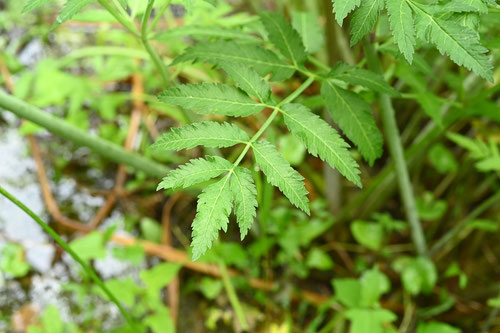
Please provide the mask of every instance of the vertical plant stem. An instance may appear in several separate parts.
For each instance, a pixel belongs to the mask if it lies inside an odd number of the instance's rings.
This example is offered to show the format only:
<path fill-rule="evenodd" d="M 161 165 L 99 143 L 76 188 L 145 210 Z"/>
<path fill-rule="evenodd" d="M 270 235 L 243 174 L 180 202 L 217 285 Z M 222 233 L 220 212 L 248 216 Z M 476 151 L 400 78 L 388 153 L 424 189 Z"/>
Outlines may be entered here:
<path fill-rule="evenodd" d="M 123 14 L 124 11 L 121 12 L 106 0 L 98 0 L 99 4 L 105 8 L 120 24 L 135 36 L 140 38 L 140 36 L 133 22 L 128 15 Z"/>
<path fill-rule="evenodd" d="M 171 0 L 167 0 L 162 6 L 159 10 L 155 11 L 155 16 L 151 23 L 147 29 L 148 33 L 152 31 L 161 18 L 171 2 Z"/>
<path fill-rule="evenodd" d="M 148 4 L 142 20 L 141 33 L 138 32 L 133 22 L 128 15 L 124 14 L 123 8 L 121 11 L 116 8 L 106 0 L 98 0 L 100 4 L 130 32 L 135 36 L 139 38 L 161 76 L 164 84 L 168 85 L 168 72 L 164 64 L 149 42 L 148 35 L 150 30 L 148 28 L 148 21 L 154 5 L 154 0 L 148 0 Z"/>
<path fill-rule="evenodd" d="M 395 166 L 396 175 L 398 182 L 401 198 L 405 207 L 405 211 L 411 230 L 411 234 L 413 242 L 418 254 L 422 256 L 427 256 L 428 254 L 426 242 L 422 227 L 419 218 L 412 186 L 409 175 L 404 156 L 404 151 L 401 140 L 391 99 L 387 94 L 379 94 L 379 103 L 381 111 L 382 121 L 390 154 Z M 370 40 L 365 39 L 365 51 L 368 65 L 371 70 L 382 75 L 383 73 L 381 64 L 374 47 Z"/>
<path fill-rule="evenodd" d="M 0 194 L 2 195 L 16 205 L 37 222 L 43 230 L 49 234 L 65 251 L 69 253 L 71 257 L 81 265 L 83 269 L 90 277 L 104 292 L 109 298 L 118 308 L 121 313 L 132 329 L 137 333 L 137 329 L 132 319 L 116 297 L 106 286 L 89 265 L 78 256 L 71 248 L 56 232 L 37 215 L 10 193 L 1 186 L 0 187 Z"/>
<path fill-rule="evenodd" d="M 150 56 L 153 62 L 160 74 L 164 83 L 165 87 L 167 86 L 169 81 L 168 76 L 168 72 L 164 64 L 159 56 L 152 47 L 149 42 L 148 35 L 149 30 L 148 29 L 148 21 L 150 17 L 154 4 L 154 0 L 148 0 L 148 5 L 145 12 L 142 20 L 141 33 L 141 40 L 146 50 Z"/>
<path fill-rule="evenodd" d="M 223 260 L 219 260 L 219 266 L 224 286 L 230 302 L 234 310 L 239 323 L 243 331 L 249 331 L 249 326 L 245 316 L 244 311 L 242 307 L 234 287 L 231 282 L 229 273 L 227 268 Z"/>

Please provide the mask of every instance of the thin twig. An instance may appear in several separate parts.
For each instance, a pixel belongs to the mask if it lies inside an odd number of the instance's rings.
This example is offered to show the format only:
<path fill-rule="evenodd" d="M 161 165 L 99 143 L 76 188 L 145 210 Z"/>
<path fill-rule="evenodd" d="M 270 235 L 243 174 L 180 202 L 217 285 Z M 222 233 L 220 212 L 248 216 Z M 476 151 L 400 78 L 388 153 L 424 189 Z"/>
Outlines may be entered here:
<path fill-rule="evenodd" d="M 242 307 L 237 294 L 231 281 L 229 273 L 227 268 L 222 258 L 219 262 L 219 268 L 222 276 L 223 284 L 232 307 L 235 313 L 239 323 L 242 330 L 246 332 L 250 329 Z"/>
<path fill-rule="evenodd" d="M 62 214 L 50 189 L 49 181 L 47 177 L 45 168 L 39 147 L 33 135 L 28 135 L 28 139 L 30 143 L 32 153 L 36 166 L 36 170 L 42 193 L 42 197 L 51 216 L 61 225 L 67 228 L 83 232 L 89 232 L 93 229 L 90 226 L 66 217 Z"/>
<path fill-rule="evenodd" d="M 12 77 L 8 68 L 5 62 L 4 58 L 2 54 L 0 54 L 0 73 L 4 79 L 4 83 L 7 89 L 10 93 L 14 93 L 14 85 Z"/>
<path fill-rule="evenodd" d="M 160 74 L 164 84 L 167 88 L 169 81 L 169 76 L 168 71 L 165 65 L 159 56 L 154 50 L 151 45 L 149 41 L 148 34 L 148 21 L 152 11 L 154 3 L 154 0 L 148 0 L 148 5 L 144 13 L 144 14 L 141 26 L 141 40 L 145 49 L 149 54 L 153 62 Z"/>
<path fill-rule="evenodd" d="M 162 226 L 163 230 L 162 243 L 168 246 L 172 246 L 171 217 L 171 213 L 173 208 L 175 204 L 182 196 L 182 192 L 178 192 L 169 198 L 165 204 L 163 208 L 162 217 Z M 169 306 L 172 319 L 176 324 L 177 322 L 179 310 L 180 281 L 178 275 L 167 285 L 167 291 L 166 300 Z"/>
<path fill-rule="evenodd" d="M 468 225 L 471 221 L 481 215 L 485 211 L 494 205 L 498 201 L 500 201 L 500 191 L 484 201 L 462 220 L 458 223 L 442 237 L 439 239 L 431 249 L 430 254 L 435 257 L 440 257 L 451 249 L 456 245 L 456 242 L 453 242 L 453 239 L 463 231 Z"/>

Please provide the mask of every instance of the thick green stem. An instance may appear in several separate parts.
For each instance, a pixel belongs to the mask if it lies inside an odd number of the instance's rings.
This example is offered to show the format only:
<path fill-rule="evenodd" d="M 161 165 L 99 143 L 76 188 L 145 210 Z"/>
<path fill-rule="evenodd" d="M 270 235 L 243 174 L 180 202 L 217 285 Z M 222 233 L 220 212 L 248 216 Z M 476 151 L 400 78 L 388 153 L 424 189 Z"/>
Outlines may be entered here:
<path fill-rule="evenodd" d="M 165 1 L 165 2 L 159 10 L 155 11 L 155 17 L 147 29 L 148 33 L 153 30 L 156 25 L 159 21 L 170 4 L 171 2 L 171 0 L 167 0 L 169 1 Z"/>
<path fill-rule="evenodd" d="M 148 21 L 152 11 L 154 4 L 154 0 L 149 0 L 148 5 L 144 14 L 142 21 L 141 40 L 146 50 L 149 54 L 158 71 L 159 71 L 163 81 L 164 85 L 167 86 L 169 81 L 168 76 L 168 72 L 164 64 L 161 59 L 151 46 L 149 42 L 148 35 Z"/>
<path fill-rule="evenodd" d="M 63 120 L 52 115 L 19 99 L 0 90 L 0 107 L 12 112 L 22 118 L 30 121 L 46 129 L 56 135 L 68 140 L 77 145 L 86 147 L 108 159 L 118 163 L 132 167 L 149 175 L 160 178 L 165 176 L 169 172 L 169 168 L 140 155 L 126 150 L 120 146 L 86 132 L 69 124 Z"/>
<path fill-rule="evenodd" d="M 381 111 L 382 121 L 390 154 L 394 162 L 401 198 L 403 202 L 408 221 L 410 225 L 412 239 L 418 254 L 424 256 L 428 255 L 426 242 L 422 227 L 419 218 L 412 186 L 409 175 L 404 156 L 404 151 L 397 125 L 395 113 L 391 99 L 387 94 L 380 94 L 379 99 L 379 103 Z M 383 74 L 382 67 L 373 45 L 369 40 L 365 40 L 365 49 L 368 65 L 375 73 Z"/>
<path fill-rule="evenodd" d="M 16 205 L 37 222 L 43 230 L 49 234 L 71 257 L 81 265 L 83 269 L 89 276 L 104 292 L 117 307 L 134 332 L 138 332 L 132 319 L 120 303 L 114 294 L 108 289 L 104 283 L 87 263 L 81 259 L 77 253 L 73 251 L 69 245 L 46 223 L 37 215 L 10 193 L 1 186 L 0 187 L 0 194 L 2 195 Z"/>
<path fill-rule="evenodd" d="M 221 259 L 219 262 L 219 267 L 224 286 L 225 289 L 232 307 L 235 312 L 237 318 L 242 330 L 245 331 L 249 331 L 249 326 L 245 316 L 244 311 L 242 307 L 237 294 L 231 282 L 230 276 L 227 268 L 224 262 Z"/>
<path fill-rule="evenodd" d="M 164 84 L 168 85 L 168 72 L 164 64 L 161 59 L 149 43 L 148 36 L 149 31 L 148 26 L 148 21 L 154 5 L 154 0 L 148 0 L 148 4 L 142 20 L 141 33 L 138 32 L 133 22 L 128 15 L 126 15 L 121 7 L 118 9 L 106 0 L 98 0 L 101 5 L 114 17 L 115 17 L 120 24 L 135 36 L 139 38 L 161 76 Z"/>
<path fill-rule="evenodd" d="M 105 8 L 112 16 L 130 32 L 136 37 L 140 37 L 140 36 L 133 22 L 128 15 L 123 14 L 124 10 L 123 12 L 121 12 L 106 0 L 98 0 L 99 4 Z"/>

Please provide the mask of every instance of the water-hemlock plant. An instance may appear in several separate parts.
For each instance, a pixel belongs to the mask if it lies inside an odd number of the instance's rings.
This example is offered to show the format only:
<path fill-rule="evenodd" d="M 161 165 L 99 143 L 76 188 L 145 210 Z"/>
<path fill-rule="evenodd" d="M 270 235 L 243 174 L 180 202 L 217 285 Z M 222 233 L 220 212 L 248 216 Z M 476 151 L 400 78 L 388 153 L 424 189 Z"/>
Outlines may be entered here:
<path fill-rule="evenodd" d="M 171 172 L 159 185 L 159 189 L 185 187 L 223 175 L 220 180 L 207 186 L 200 195 L 196 217 L 193 223 L 193 259 L 197 259 L 209 248 L 221 229 L 227 230 L 228 218 L 233 206 L 243 239 L 254 220 L 257 202 L 255 186 L 250 171 L 240 166 L 248 152 L 252 152 L 256 164 L 265 175 L 269 183 L 279 188 L 292 204 L 309 214 L 309 202 L 303 178 L 278 151 L 275 145 L 262 138 L 267 128 L 278 116 L 282 116 L 288 130 L 302 140 L 310 153 L 328 163 L 357 186 L 362 187 L 358 165 L 348 149 L 349 145 L 332 126 L 305 106 L 293 101 L 315 81 L 323 82 L 322 95 L 333 117 L 348 136 L 359 147 L 366 159 L 371 163 L 382 154 L 382 136 L 375 123 L 369 105 L 359 96 L 345 88 L 345 82 L 361 82 L 365 78 L 369 87 L 396 94 L 381 77 L 373 73 L 343 65 L 338 66 L 328 73 L 309 71 L 305 66 L 309 56 L 304 45 L 313 43 L 302 37 L 285 18 L 272 12 L 262 12 L 260 18 L 268 34 L 269 39 L 280 52 L 281 58 L 273 50 L 257 45 L 242 45 L 235 42 L 209 42 L 196 44 L 175 60 L 173 65 L 186 61 L 201 61 L 219 66 L 231 77 L 237 86 L 218 83 L 180 85 L 162 92 L 159 96 L 160 101 L 199 111 L 202 114 L 212 114 L 235 117 L 246 117 L 269 109 L 271 113 L 256 133 L 251 136 L 235 125 L 215 122 L 200 122 L 173 129 L 154 144 L 154 149 L 189 149 L 199 145 L 214 148 L 222 148 L 240 144 L 244 147 L 237 159 L 232 163 L 220 157 L 209 156 L 205 159 L 197 159 Z M 277 101 L 263 75 L 273 82 L 290 77 L 296 71 L 302 72 L 309 78 L 284 100 Z M 339 103 L 346 112 L 335 112 Z M 311 31 L 302 31 L 303 36 L 308 36 Z"/>
<path fill-rule="evenodd" d="M 383 138 L 374 118 L 371 106 L 357 93 L 349 89 L 349 85 L 361 86 L 381 94 L 397 97 L 399 93 L 387 83 L 380 74 L 358 67 L 340 63 L 328 70 L 313 61 L 314 70 L 310 69 L 310 52 L 322 48 L 323 40 L 311 17 L 303 13 L 294 13 L 291 24 L 281 15 L 271 12 L 262 12 L 258 15 L 265 29 L 262 42 L 266 45 L 245 44 L 240 41 L 228 41 L 200 42 L 191 47 L 173 61 L 172 67 L 185 62 L 201 62 L 215 65 L 225 71 L 235 84 L 209 83 L 180 85 L 163 91 L 158 97 L 162 102 L 197 111 L 201 114 L 210 114 L 232 117 L 247 117 L 269 109 L 270 114 L 257 132 L 252 135 L 232 123 L 200 122 L 173 129 L 157 141 L 153 147 L 160 150 L 173 150 L 190 149 L 200 145 L 212 148 L 221 148 L 242 145 L 243 150 L 234 162 L 213 156 L 194 160 L 174 171 L 161 182 L 158 189 L 185 187 L 221 176 L 219 180 L 207 186 L 199 196 L 197 215 L 193 223 L 193 259 L 198 259 L 212 244 L 221 229 L 227 231 L 229 215 L 233 207 L 243 240 L 254 219 L 257 202 L 256 191 L 250 171 L 241 166 L 248 152 L 252 152 L 255 163 L 265 175 L 268 182 L 275 186 L 298 208 L 309 214 L 309 202 L 302 176 L 294 170 L 273 144 L 263 139 L 266 129 L 278 116 L 282 116 L 287 129 L 304 143 L 309 153 L 328 163 L 356 186 L 362 187 L 359 167 L 349 150 L 350 146 L 332 126 L 305 106 L 294 102 L 315 80 L 321 84 L 321 95 L 333 121 L 357 148 L 366 161 L 371 165 L 383 154 Z M 394 39 L 403 55 L 411 64 L 416 43 L 415 29 L 422 40 L 433 42 L 442 53 L 447 53 L 457 64 L 466 66 L 488 80 L 492 80 L 492 68 L 485 54 L 486 49 L 479 45 L 477 34 L 455 22 L 456 16 L 440 15 L 436 19 L 428 13 L 447 13 L 455 6 L 423 5 L 404 0 L 386 2 Z M 339 25 L 348 13 L 360 5 L 352 19 L 352 44 L 356 43 L 372 30 L 384 3 L 380 1 L 334 1 L 334 10 Z M 272 94 L 268 82 L 282 81 L 292 77 L 298 71 L 305 79 L 302 85 L 281 101 Z M 458 2 L 454 4 L 465 11 L 480 12 L 477 8 Z M 418 22 L 413 24 L 413 14 Z"/>
<path fill-rule="evenodd" d="M 375 121 L 370 104 L 350 87 L 360 86 L 385 96 L 399 97 L 399 93 L 385 81 L 379 70 L 380 64 L 368 40 L 365 52 L 372 71 L 338 62 L 332 69 L 310 56 L 324 47 L 324 39 L 312 15 L 302 12 L 293 12 L 291 24 L 282 15 L 269 11 L 259 12 L 259 18 L 262 25 L 261 36 L 217 32 L 222 38 L 200 42 L 188 48 L 172 62 L 171 66 L 178 66 L 186 62 L 200 62 L 215 65 L 227 73 L 235 85 L 219 83 L 183 84 L 164 90 L 158 97 L 162 102 L 197 111 L 201 114 L 234 117 L 247 117 L 265 111 L 270 114 L 256 133 L 250 133 L 229 122 L 202 121 L 176 128 L 160 138 L 153 146 L 156 150 L 175 150 L 190 149 L 200 145 L 211 148 L 223 148 L 241 145 L 243 149 L 235 161 L 231 162 L 219 156 L 210 156 L 193 160 L 170 173 L 159 185 L 158 189 L 183 188 L 219 177 L 218 181 L 207 185 L 200 195 L 196 217 L 193 223 L 193 258 L 197 259 L 210 247 L 221 229 L 226 232 L 230 214 L 233 207 L 243 240 L 256 215 L 256 190 L 251 172 L 244 166 L 248 152 L 252 152 L 254 161 L 270 183 L 278 188 L 298 208 L 309 214 L 309 202 L 303 178 L 280 153 L 274 144 L 265 140 L 264 135 L 267 128 L 278 116 L 282 117 L 289 131 L 304 143 L 309 153 L 328 163 L 358 187 L 362 187 L 359 167 L 349 150 L 350 146 L 332 126 L 305 106 L 294 101 L 315 81 L 321 83 L 321 96 L 334 122 L 359 151 L 367 163 L 372 165 L 383 153 L 383 136 Z M 354 12 L 350 21 L 353 46 L 372 31 L 381 13 L 386 8 L 394 42 L 405 59 L 411 64 L 414 60 L 415 50 L 424 43 L 430 43 L 456 63 L 466 67 L 489 81 L 493 80 L 492 66 L 486 54 L 488 50 L 479 43 L 478 16 L 488 12 L 488 5 L 497 6 L 494 2 L 456 0 L 427 4 L 411 0 L 333 0 L 333 9 L 336 20 L 340 26 L 350 12 Z M 136 29 L 121 4 L 108 0 L 98 0 L 123 26 L 140 38 L 166 83 L 168 79 L 165 67 L 148 42 L 148 22 L 155 1 L 148 0 L 144 13 L 141 33 Z M 387 134 L 392 157 L 399 161 L 399 180 L 410 223 L 420 244 L 420 253 L 424 252 L 424 245 L 417 219 L 411 212 L 414 200 L 403 163 L 401 152 L 398 134 L 394 124 L 384 125 L 395 131 Z M 281 100 L 271 92 L 269 83 L 287 80 L 298 72 L 305 81 L 287 97 Z M 69 20 L 82 9 L 97 0 L 68 0 L 56 20 L 56 25 Z M 23 12 L 30 12 L 51 0 L 33 0 L 26 3 Z M 184 3 L 189 10 L 194 5 L 192 0 Z M 388 110 L 386 123 L 394 118 Z M 218 36 L 215 32 L 207 31 L 208 35 Z M 391 108 L 389 102 L 382 110 Z M 215 6 L 215 1 L 206 1 Z"/>

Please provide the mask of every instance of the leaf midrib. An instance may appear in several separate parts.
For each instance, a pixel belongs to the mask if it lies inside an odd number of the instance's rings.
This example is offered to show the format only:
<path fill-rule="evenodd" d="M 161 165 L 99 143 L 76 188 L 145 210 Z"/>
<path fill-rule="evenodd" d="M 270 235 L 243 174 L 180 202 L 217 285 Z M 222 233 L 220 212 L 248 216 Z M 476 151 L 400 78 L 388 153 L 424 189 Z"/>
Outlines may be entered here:
<path fill-rule="evenodd" d="M 255 58 L 241 57 L 241 56 L 225 54 L 221 55 L 220 53 L 216 53 L 212 51 L 207 52 L 205 51 L 203 52 L 199 51 L 196 53 L 199 53 L 203 55 L 203 57 L 206 57 L 207 53 L 210 58 L 210 55 L 220 58 L 224 57 L 236 59 L 245 62 L 245 61 L 253 63 L 261 64 L 269 66 L 280 67 L 291 69 L 295 70 L 295 67 L 291 65 L 282 63 L 280 62 L 271 62 L 260 60 Z M 191 57 L 193 54 L 192 52 Z"/>
<path fill-rule="evenodd" d="M 258 153 L 265 160 L 267 164 L 273 168 L 277 173 L 285 182 L 289 188 L 293 191 L 294 195 L 299 202 L 301 202 L 305 209 L 307 210 L 307 201 L 304 201 L 300 198 L 303 197 L 299 195 L 292 184 L 288 182 L 288 178 L 283 176 L 281 172 L 274 166 L 274 164 L 269 161 L 261 151 L 260 153 L 259 148 L 257 148 L 253 143 L 252 146 L 254 150 L 254 151 Z M 302 209 L 304 208 L 300 207 L 298 207 Z"/>
<path fill-rule="evenodd" d="M 250 106 L 255 107 L 260 106 L 265 107 L 266 105 L 249 100 L 252 102 L 240 102 L 232 100 L 203 97 L 195 96 L 174 96 L 165 94 L 161 94 L 159 98 L 167 97 L 165 98 L 176 99 L 183 99 L 185 100 L 187 98 L 192 100 L 194 99 L 213 102 L 231 104 L 239 105 L 244 106 Z"/>
<path fill-rule="evenodd" d="M 484 69 L 480 62 L 476 59 L 474 55 L 472 54 L 460 43 L 441 26 L 438 21 L 435 20 L 432 16 L 419 6 L 413 3 L 413 0 L 408 3 L 412 4 L 414 8 L 416 8 L 428 17 L 430 21 L 442 31 L 444 35 L 448 37 L 451 40 L 457 45 L 474 61 L 479 68 Z M 446 52 L 450 55 L 451 58 L 451 56 L 450 52 Z M 407 1 L 409 0 L 404 0 Z"/>
<path fill-rule="evenodd" d="M 213 169 L 209 169 L 191 173 L 189 174 L 183 175 L 179 177 L 172 180 L 174 182 L 180 181 L 186 178 L 188 178 L 206 173 L 215 172 L 220 172 L 219 174 L 225 171 L 229 171 L 231 169 L 229 168 L 215 168 Z M 179 185 L 174 187 L 175 188 L 176 188 L 180 187 L 185 188 L 189 186 Z M 168 176 L 164 178 L 162 182 L 165 182 L 170 177 Z"/>
<path fill-rule="evenodd" d="M 281 26 L 277 23 L 273 17 L 267 16 L 270 18 L 270 22 L 274 25 L 275 25 L 279 32 L 279 34 L 286 47 L 288 50 L 289 56 L 293 63 L 294 63 L 294 67 L 297 67 L 298 63 L 295 57 L 287 38 L 285 36 L 284 32 L 281 28 Z"/>
<path fill-rule="evenodd" d="M 343 104 L 347 106 L 350 112 L 357 123 L 361 131 L 363 136 L 367 142 L 367 146 L 369 146 L 371 151 L 372 151 L 374 157 L 378 156 L 377 155 L 376 151 L 371 143 L 370 139 L 368 138 L 367 134 L 362 125 L 362 123 L 358 118 L 358 117 L 352 108 L 338 92 L 336 88 L 331 82 L 327 81 L 326 80 L 327 83 L 335 93 L 337 97 L 341 100 Z"/>
<path fill-rule="evenodd" d="M 214 140 L 223 141 L 234 142 L 235 144 L 242 143 L 246 143 L 247 141 L 235 139 L 223 138 L 205 137 L 201 137 L 197 136 L 197 137 L 188 138 L 174 139 L 169 139 L 169 143 L 160 143 L 157 145 L 167 145 L 175 143 L 181 143 L 186 141 L 201 140 Z M 186 148 L 182 148 L 180 149 L 184 149 Z"/>
<path fill-rule="evenodd" d="M 352 178 L 351 180 L 356 183 L 356 185 L 360 186 L 359 181 L 359 175 L 353 173 L 351 169 L 332 147 L 320 136 L 319 136 L 308 128 L 302 125 L 302 123 L 295 118 L 292 117 L 289 113 L 282 109 L 280 109 L 281 112 L 301 126 L 301 127 L 309 132 L 314 136 L 321 142 L 323 143 L 323 145 L 333 153 L 345 168 L 348 172 Z M 355 179 L 358 179 L 358 182 L 355 181 Z"/>

